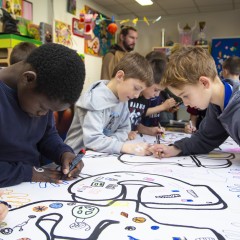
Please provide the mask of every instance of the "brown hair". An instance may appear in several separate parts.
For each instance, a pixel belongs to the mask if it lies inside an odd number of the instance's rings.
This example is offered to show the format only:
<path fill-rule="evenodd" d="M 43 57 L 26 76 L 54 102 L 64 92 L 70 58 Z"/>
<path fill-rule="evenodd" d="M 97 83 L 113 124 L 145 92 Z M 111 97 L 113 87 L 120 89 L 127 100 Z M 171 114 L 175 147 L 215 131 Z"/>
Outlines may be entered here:
<path fill-rule="evenodd" d="M 121 70 L 124 72 L 124 79 L 133 78 L 138 79 L 146 84 L 147 88 L 153 84 L 153 71 L 149 62 L 141 55 L 137 53 L 126 53 L 122 59 L 121 57 L 121 59 L 115 68 L 114 68 L 112 76 L 115 77 L 118 71 Z"/>
<path fill-rule="evenodd" d="M 137 32 L 137 29 L 131 26 L 121 26 L 121 29 L 120 34 L 124 36 L 124 37 L 127 36 L 130 30 Z"/>
<path fill-rule="evenodd" d="M 169 62 L 162 80 L 160 83 L 162 87 L 166 87 L 170 86 L 174 88 L 181 89 L 188 84 L 196 84 L 201 76 L 204 76 L 214 80 L 217 75 L 217 71 L 216 66 L 214 60 L 208 51 L 199 46 L 182 46 L 173 53 L 169 58 Z"/>
<path fill-rule="evenodd" d="M 32 43 L 28 42 L 21 42 L 15 46 L 12 51 L 10 57 L 10 65 L 14 64 L 21 61 L 25 60 L 33 50 L 37 48 L 37 46 Z"/>
<path fill-rule="evenodd" d="M 240 58 L 236 56 L 231 56 L 233 57 L 230 57 L 223 62 L 222 67 L 224 69 L 228 70 L 231 75 L 240 75 Z"/>

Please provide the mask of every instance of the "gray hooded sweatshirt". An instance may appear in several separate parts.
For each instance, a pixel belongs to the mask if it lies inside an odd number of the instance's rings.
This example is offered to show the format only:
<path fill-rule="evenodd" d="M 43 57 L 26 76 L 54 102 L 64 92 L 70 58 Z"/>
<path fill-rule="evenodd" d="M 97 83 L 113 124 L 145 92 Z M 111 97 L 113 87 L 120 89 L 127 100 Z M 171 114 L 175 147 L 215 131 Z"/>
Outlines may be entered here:
<path fill-rule="evenodd" d="M 240 146 L 240 84 L 238 81 L 228 80 L 224 80 L 232 86 L 232 93 L 229 101 L 227 105 L 223 111 L 221 111 L 220 107 L 214 104 L 210 104 L 208 107 L 207 112 L 205 117 L 202 121 L 200 125 L 199 130 L 189 138 L 185 138 L 175 142 L 174 145 L 178 148 L 182 150 L 181 155 L 202 154 L 207 153 L 220 146 L 229 136 Z"/>
<path fill-rule="evenodd" d="M 88 148 L 98 152 L 115 153 L 120 153 L 123 145 L 126 140 L 131 129 L 130 119 L 130 115 L 128 107 L 128 102 L 120 102 L 111 90 L 106 86 L 109 81 L 107 80 L 101 80 L 91 85 L 91 86 L 86 93 L 82 94 L 76 104 L 74 117 L 66 138 L 65 143 L 72 147 L 75 153 L 77 153 L 83 148 Z"/>

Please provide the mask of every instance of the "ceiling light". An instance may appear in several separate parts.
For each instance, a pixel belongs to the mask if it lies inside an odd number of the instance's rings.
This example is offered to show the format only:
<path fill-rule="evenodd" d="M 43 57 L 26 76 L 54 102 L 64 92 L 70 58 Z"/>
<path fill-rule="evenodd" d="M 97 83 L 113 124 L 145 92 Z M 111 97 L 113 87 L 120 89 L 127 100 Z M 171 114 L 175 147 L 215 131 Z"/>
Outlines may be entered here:
<path fill-rule="evenodd" d="M 136 0 L 136 3 L 137 1 L 140 5 L 144 6 L 148 5 L 152 5 L 154 3 L 150 0 Z"/>

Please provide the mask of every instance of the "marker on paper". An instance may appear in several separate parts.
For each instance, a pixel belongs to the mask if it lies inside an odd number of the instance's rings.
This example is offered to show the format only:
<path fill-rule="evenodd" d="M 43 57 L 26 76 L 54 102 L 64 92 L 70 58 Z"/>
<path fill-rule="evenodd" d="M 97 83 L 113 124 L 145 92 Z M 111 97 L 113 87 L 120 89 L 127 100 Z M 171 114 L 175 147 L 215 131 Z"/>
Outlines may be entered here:
<path fill-rule="evenodd" d="M 71 172 L 76 166 L 81 160 L 82 162 L 82 159 L 86 152 L 85 150 L 81 150 L 79 154 L 74 158 L 70 165 L 69 172 Z"/>
<path fill-rule="evenodd" d="M 161 122 L 158 122 L 158 126 L 161 130 L 162 127 L 160 123 Z M 163 132 L 162 131 L 161 136 L 164 140 L 165 136 Z"/>
<path fill-rule="evenodd" d="M 191 120 L 190 119 L 189 124 L 191 129 L 193 129 L 193 125 Z"/>

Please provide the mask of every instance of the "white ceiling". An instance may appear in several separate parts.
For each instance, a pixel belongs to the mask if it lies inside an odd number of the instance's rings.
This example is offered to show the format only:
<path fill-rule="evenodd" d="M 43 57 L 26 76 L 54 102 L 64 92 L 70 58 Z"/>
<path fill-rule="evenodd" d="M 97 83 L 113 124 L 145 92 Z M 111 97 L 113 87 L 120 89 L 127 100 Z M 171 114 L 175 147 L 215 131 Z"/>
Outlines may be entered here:
<path fill-rule="evenodd" d="M 135 0 L 91 0 L 96 4 L 117 15 L 120 17 L 124 18 L 124 16 L 131 17 L 137 17 L 141 18 L 143 17 L 152 18 L 160 16 L 172 16 L 177 15 L 205 13 L 217 12 L 232 11 L 230 10 L 240 9 L 240 0 L 151 0 L 155 3 L 149 6 L 142 6 L 138 4 Z"/>

